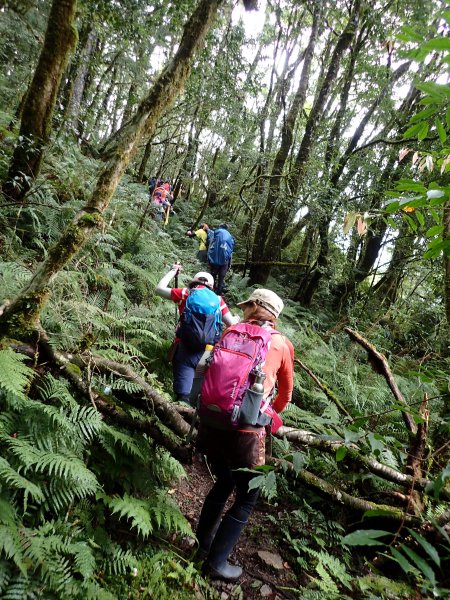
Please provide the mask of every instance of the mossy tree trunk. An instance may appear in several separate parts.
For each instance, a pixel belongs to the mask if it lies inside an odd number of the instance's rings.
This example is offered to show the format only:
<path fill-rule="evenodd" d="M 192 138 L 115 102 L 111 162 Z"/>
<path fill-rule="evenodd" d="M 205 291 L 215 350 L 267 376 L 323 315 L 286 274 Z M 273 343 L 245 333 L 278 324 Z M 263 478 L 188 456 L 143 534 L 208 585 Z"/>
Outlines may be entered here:
<path fill-rule="evenodd" d="M 62 75 L 64 71 L 70 51 L 74 47 L 77 37 L 74 23 L 77 1 L 73 0 L 53 0 L 43 47 L 39 59 L 32 82 L 28 91 L 22 114 L 19 141 L 14 151 L 6 180 L 3 186 L 3 193 L 11 199 L 18 201 L 22 201 L 39 172 L 44 148 L 50 138 L 53 111 Z"/>
<path fill-rule="evenodd" d="M 49 285 L 56 275 L 81 248 L 94 230 L 102 223 L 102 217 L 128 164 L 138 149 L 138 145 L 142 137 L 150 138 L 162 113 L 170 106 L 183 89 L 190 72 L 192 58 L 200 46 L 213 21 L 219 6 L 226 0 L 201 0 L 192 16 L 186 23 L 177 53 L 160 74 L 147 96 L 140 104 L 135 115 L 124 127 L 113 154 L 101 172 L 91 198 L 66 229 L 57 243 L 48 251 L 48 255 L 27 285 L 0 317 L 0 335 L 13 336 L 22 339 L 32 337 L 39 319 L 40 314 L 49 297 Z"/>
<path fill-rule="evenodd" d="M 444 258 L 444 285 L 445 307 L 446 320 L 448 325 L 450 326 L 450 254 L 448 250 Z M 450 201 L 447 201 L 444 207 L 444 217 L 443 222 L 444 226 L 443 239 L 450 239 Z"/>
<path fill-rule="evenodd" d="M 259 221 L 255 234 L 255 243 L 252 253 L 252 259 L 253 263 L 276 260 L 280 252 L 280 245 L 288 220 L 288 216 L 292 209 L 290 202 L 278 202 L 279 194 L 279 179 L 286 160 L 292 144 L 292 133 L 295 122 L 296 114 L 290 130 L 286 129 L 282 136 L 282 141 L 273 167 L 266 208 Z M 304 134 L 294 164 L 293 171 L 289 177 L 289 186 L 292 196 L 295 197 L 306 172 L 306 166 L 312 150 L 317 130 L 327 101 L 331 92 L 333 83 L 336 79 L 343 55 L 352 42 L 355 34 L 355 26 L 360 9 L 360 2 L 356 0 L 352 13 L 345 28 L 339 37 L 332 54 L 328 68 L 318 93 L 317 98 L 307 120 Z M 270 273 L 269 267 L 263 270 L 254 264 L 249 273 L 251 283 L 266 283 Z M 303 91 L 300 86 L 296 94 L 305 100 L 307 90 Z M 278 163 L 278 171 L 274 170 Z M 301 106 L 297 106 L 297 113 Z"/>

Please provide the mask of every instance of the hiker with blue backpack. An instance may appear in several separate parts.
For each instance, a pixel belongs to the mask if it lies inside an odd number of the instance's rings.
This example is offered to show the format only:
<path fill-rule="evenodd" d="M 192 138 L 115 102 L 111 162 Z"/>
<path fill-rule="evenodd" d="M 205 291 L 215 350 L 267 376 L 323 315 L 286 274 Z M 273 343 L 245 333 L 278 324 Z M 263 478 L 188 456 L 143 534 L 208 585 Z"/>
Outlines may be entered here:
<path fill-rule="evenodd" d="M 223 223 L 218 228 L 208 231 L 208 251 L 207 258 L 210 271 L 214 279 L 214 291 L 219 295 L 223 293 L 224 289 L 224 283 L 225 277 L 231 265 L 231 260 L 235 242 L 231 234 L 229 233 L 227 224 Z"/>
<path fill-rule="evenodd" d="M 222 333 L 223 324 L 228 326 L 237 322 L 240 317 L 233 317 L 223 299 L 213 292 L 214 281 L 210 273 L 204 272 L 198 272 L 186 287 L 168 287 L 171 280 L 176 277 L 182 268 L 180 264 L 175 264 L 169 272 L 161 279 L 156 288 L 156 294 L 177 304 L 180 316 L 175 335 L 175 350 L 172 358 L 173 376 L 173 389 L 177 400 L 189 403 L 189 399 L 196 367 L 205 350 L 206 345 L 213 345 L 219 340 Z"/>
<path fill-rule="evenodd" d="M 199 424 L 196 449 L 206 456 L 212 472 L 216 479 L 204 502 L 196 531 L 199 547 L 196 554 L 197 560 L 203 560 L 203 572 L 226 581 L 236 581 L 242 575 L 242 568 L 227 561 L 258 499 L 259 491 L 257 487 L 250 488 L 250 483 L 257 473 L 240 469 L 252 469 L 265 463 L 265 441 L 268 430 L 274 432 L 283 424 L 278 414 L 290 403 L 293 387 L 293 370 L 294 350 L 290 341 L 276 330 L 276 322 L 285 304 L 278 295 L 268 289 L 256 289 L 247 300 L 239 304 L 244 312 L 243 322 L 233 325 L 226 330 L 212 352 L 205 374 L 199 397 Z M 225 504 L 235 490 L 235 502 L 222 518 Z"/>

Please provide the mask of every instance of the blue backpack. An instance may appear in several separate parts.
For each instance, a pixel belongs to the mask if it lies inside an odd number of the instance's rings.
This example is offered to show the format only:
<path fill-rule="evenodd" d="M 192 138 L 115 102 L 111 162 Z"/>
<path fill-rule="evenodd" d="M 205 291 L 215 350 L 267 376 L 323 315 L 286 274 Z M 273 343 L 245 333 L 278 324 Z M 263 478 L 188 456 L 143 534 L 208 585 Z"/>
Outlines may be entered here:
<path fill-rule="evenodd" d="M 177 335 L 189 349 L 200 351 L 205 349 L 206 344 L 214 345 L 220 338 L 222 330 L 222 315 L 220 305 L 220 298 L 213 291 L 206 287 L 192 289 L 187 299 L 185 307 L 180 319 Z"/>

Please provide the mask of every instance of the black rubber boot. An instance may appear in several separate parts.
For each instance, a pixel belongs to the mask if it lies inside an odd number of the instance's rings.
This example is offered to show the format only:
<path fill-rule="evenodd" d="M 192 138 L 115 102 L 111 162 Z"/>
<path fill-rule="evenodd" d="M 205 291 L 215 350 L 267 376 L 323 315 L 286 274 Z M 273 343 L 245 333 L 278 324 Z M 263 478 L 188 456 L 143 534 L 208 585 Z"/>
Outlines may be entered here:
<path fill-rule="evenodd" d="M 202 508 L 196 532 L 196 536 L 199 543 L 199 547 L 195 555 L 195 559 L 199 561 L 205 560 L 208 555 L 214 538 L 219 527 L 221 518 L 225 503 L 219 503 L 206 499 Z"/>
<path fill-rule="evenodd" d="M 217 532 L 212 544 L 207 562 L 205 566 L 205 571 L 213 577 L 227 581 L 236 581 L 242 574 L 242 568 L 238 566 L 230 564 L 227 560 L 237 542 L 246 522 L 242 522 L 227 514 L 223 519 Z"/>

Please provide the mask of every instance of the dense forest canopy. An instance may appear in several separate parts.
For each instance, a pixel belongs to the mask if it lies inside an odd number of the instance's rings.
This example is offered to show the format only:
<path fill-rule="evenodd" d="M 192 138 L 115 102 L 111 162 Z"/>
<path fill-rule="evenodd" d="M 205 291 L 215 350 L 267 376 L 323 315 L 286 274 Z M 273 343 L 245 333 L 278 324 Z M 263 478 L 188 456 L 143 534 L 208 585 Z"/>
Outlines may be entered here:
<path fill-rule="evenodd" d="M 182 283 L 199 270 L 195 244 L 184 233 L 206 221 L 213 228 L 226 221 L 236 242 L 225 298 L 232 311 L 256 287 L 270 287 L 286 301 L 278 327 L 295 345 L 295 384 L 292 402 L 283 414 L 284 425 L 273 439 L 272 455 L 259 477 L 266 521 L 252 533 L 256 548 L 281 552 L 283 574 L 268 576 L 273 598 L 446 598 L 450 593 L 450 440 L 450 142 L 450 7 L 444 1 L 289 0 L 0 0 L 0 547 L 0 597 L 5 598 L 243 598 L 262 597 L 264 577 L 245 577 L 242 585 L 219 590 L 204 578 L 183 543 L 193 538 L 192 521 L 172 497 L 174 482 L 192 474 L 192 409 L 174 402 L 166 356 L 177 322 L 175 307 L 155 295 L 156 284 L 174 261 L 183 262 Z M 153 220 L 147 182 L 151 176 L 169 180 L 173 187 L 173 210 L 164 221 Z"/>

